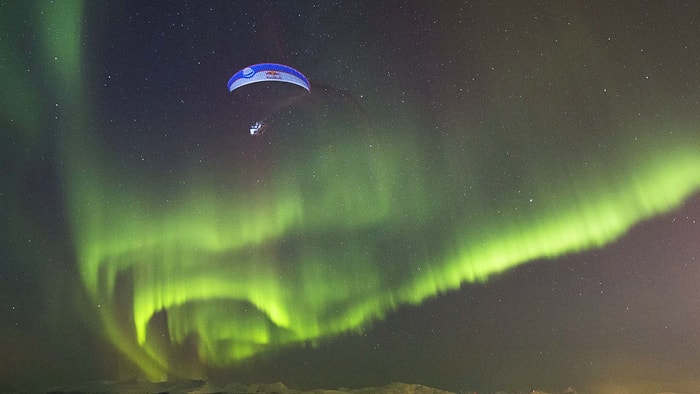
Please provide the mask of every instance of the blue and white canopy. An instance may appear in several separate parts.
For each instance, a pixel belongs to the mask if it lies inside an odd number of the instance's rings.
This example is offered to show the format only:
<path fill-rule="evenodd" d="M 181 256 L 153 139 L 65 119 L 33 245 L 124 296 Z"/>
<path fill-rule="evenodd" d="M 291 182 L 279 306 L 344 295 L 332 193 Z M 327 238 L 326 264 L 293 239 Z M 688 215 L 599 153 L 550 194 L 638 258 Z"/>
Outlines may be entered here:
<path fill-rule="evenodd" d="M 233 75 L 228 82 L 228 90 L 232 91 L 242 86 L 258 82 L 273 81 L 291 83 L 302 87 L 310 92 L 310 85 L 308 80 L 302 73 L 295 69 L 285 65 L 273 63 L 261 63 L 246 67 Z"/>

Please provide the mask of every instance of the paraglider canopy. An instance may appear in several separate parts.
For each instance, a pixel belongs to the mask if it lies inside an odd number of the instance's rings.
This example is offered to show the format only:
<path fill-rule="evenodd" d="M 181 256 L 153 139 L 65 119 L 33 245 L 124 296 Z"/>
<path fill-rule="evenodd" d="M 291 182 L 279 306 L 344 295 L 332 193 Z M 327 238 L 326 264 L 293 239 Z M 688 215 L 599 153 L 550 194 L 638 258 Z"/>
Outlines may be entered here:
<path fill-rule="evenodd" d="M 262 63 L 246 67 L 233 75 L 228 82 L 228 90 L 232 91 L 242 86 L 258 82 L 272 81 L 285 82 L 301 86 L 310 92 L 310 85 L 308 80 L 302 73 L 295 69 L 285 65 L 274 63 Z"/>

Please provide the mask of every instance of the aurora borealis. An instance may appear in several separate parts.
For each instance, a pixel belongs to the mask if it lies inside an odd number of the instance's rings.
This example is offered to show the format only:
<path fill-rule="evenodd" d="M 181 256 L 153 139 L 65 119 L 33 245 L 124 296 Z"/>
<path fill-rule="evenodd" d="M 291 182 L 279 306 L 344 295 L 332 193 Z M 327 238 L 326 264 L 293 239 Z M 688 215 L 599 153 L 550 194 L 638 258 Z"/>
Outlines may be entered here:
<path fill-rule="evenodd" d="M 700 294 L 685 282 L 700 278 L 697 192 L 700 188 L 700 28 L 692 18 L 699 10 L 595 4 L 537 5 L 446 2 L 433 8 L 416 1 L 384 6 L 373 2 L 223 3 L 210 6 L 171 3 L 87 4 L 76 2 L 1 6 L 3 67 L 2 121 L 7 133 L 3 150 L 14 171 L 3 177 L 3 211 L 9 213 L 7 261 L 0 288 L 9 301 L 3 311 L 37 308 L 49 312 L 2 321 L 7 338 L 21 337 L 19 324 L 56 325 L 51 341 L 76 337 L 65 321 L 78 318 L 97 350 L 80 357 L 98 361 L 94 369 L 77 362 L 94 377 L 213 378 L 287 380 L 298 385 L 339 387 L 412 380 L 455 391 L 472 387 L 485 390 L 532 385 L 563 385 L 617 378 L 630 387 L 693 387 L 692 351 L 700 346 L 696 327 Z M 227 92 L 225 83 L 233 72 L 260 61 L 284 62 L 304 71 L 312 86 L 310 97 L 292 101 L 274 96 L 275 91 L 255 85 L 241 94 Z M 653 369 L 678 372 L 679 386 L 635 380 Z M 261 112 L 274 114 L 267 132 L 258 138 L 248 136 L 247 126 Z M 668 357 L 642 362 L 676 335 L 679 368 Z M 536 352 L 523 343 L 547 348 L 548 359 L 531 363 Z M 24 180 L 38 174 L 52 179 L 51 187 Z M 0 377 L 14 390 L 21 379 L 8 373 Z M 62 353 L 68 345 L 51 345 L 38 354 Z M 51 285 L 9 285 L 31 278 Z M 660 232 L 661 223 L 672 221 L 679 229 Z M 536 375 L 554 365 L 559 376 Z M 28 245 L 24 238 L 43 238 L 42 246 Z M 79 375 L 57 378 L 56 382 L 80 381 Z M 543 296 L 535 279 L 553 289 Z M 525 364 L 526 370 L 508 371 L 507 366 Z M 523 289 L 516 297 L 504 287 Z M 25 335 L 44 336 L 37 327 Z M 624 335 L 607 326 L 627 327 Z"/>

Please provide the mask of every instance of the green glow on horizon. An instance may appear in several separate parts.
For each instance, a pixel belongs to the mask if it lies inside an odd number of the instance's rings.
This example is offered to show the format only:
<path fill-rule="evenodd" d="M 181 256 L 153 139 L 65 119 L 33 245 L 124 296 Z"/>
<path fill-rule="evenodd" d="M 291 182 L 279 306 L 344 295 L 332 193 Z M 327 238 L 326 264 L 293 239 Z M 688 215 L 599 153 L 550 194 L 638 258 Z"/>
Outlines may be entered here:
<path fill-rule="evenodd" d="M 473 213 L 467 221 L 439 235 L 441 245 L 431 245 L 434 231 L 453 207 L 440 206 L 444 192 L 426 186 L 435 179 L 399 176 L 399 167 L 407 165 L 401 157 L 421 158 L 417 145 L 388 138 L 364 149 L 350 140 L 343 143 L 350 148 L 319 164 L 323 152 L 315 151 L 284 166 L 269 178 L 277 181 L 262 190 L 249 191 L 245 186 L 219 193 L 201 181 L 177 203 L 164 210 L 160 195 L 138 191 L 147 187 L 136 183 L 119 193 L 105 193 L 105 184 L 129 184 L 129 177 L 84 183 L 75 197 L 88 208 L 75 218 L 82 229 L 79 247 L 84 282 L 98 303 L 109 305 L 125 291 L 133 294 L 134 341 L 167 369 L 168 359 L 148 342 L 149 322 L 159 311 L 167 310 L 167 331 L 173 344 L 179 344 L 196 334 L 202 363 L 224 366 L 283 345 L 311 341 L 362 328 L 404 303 L 416 304 L 466 283 L 479 282 L 526 262 L 600 247 L 618 238 L 639 221 L 675 208 L 700 187 L 700 149 L 691 145 L 658 145 L 651 149 L 640 148 L 633 160 L 614 163 L 618 173 L 602 178 L 583 168 L 571 184 L 546 185 L 557 192 L 555 198 L 543 192 L 517 209 L 508 195 L 499 202 L 501 208 Z M 384 250 L 397 241 L 416 251 L 396 260 Z M 121 274 L 127 279 L 126 291 L 115 286 Z M 355 200 L 347 199 L 351 187 L 358 187 Z M 372 160 L 355 160 L 360 155 L 372 155 Z M 309 175 L 321 167 L 326 174 Z M 419 173 L 418 166 L 405 173 Z"/>
<path fill-rule="evenodd" d="M 692 137 L 671 139 L 668 132 L 640 141 L 618 141 L 617 148 L 590 158 L 591 164 L 562 163 L 555 157 L 543 168 L 534 164 L 518 173 L 529 181 L 520 185 L 492 183 L 488 157 L 469 146 L 441 157 L 420 141 L 422 129 L 407 119 L 401 125 L 386 119 L 385 134 L 362 139 L 358 130 L 345 130 L 342 125 L 332 125 L 323 134 L 335 136 L 331 147 L 309 135 L 301 156 L 277 147 L 274 166 L 261 173 L 265 185 L 249 182 L 227 167 L 193 167 L 182 174 L 178 186 L 145 175 L 148 171 L 131 162 L 119 167 L 113 153 L 102 148 L 90 126 L 90 112 L 79 75 L 81 54 L 79 42 L 82 3 L 75 2 L 47 22 L 45 58 L 60 51 L 61 61 L 55 65 L 54 88 L 66 109 L 62 125 L 67 131 L 61 147 L 65 160 L 66 198 L 83 282 L 91 297 L 107 337 L 151 379 L 160 379 L 168 374 L 190 376 L 194 372 L 176 362 L 185 343 L 195 337 L 199 361 L 203 365 L 225 366 L 286 345 L 319 341 L 344 332 L 358 331 L 404 304 L 416 304 L 466 283 L 481 282 L 529 261 L 552 258 L 601 247 L 614 241 L 642 220 L 677 208 L 700 187 L 700 145 L 696 130 L 678 130 Z M 155 321 L 162 311 L 168 312 L 163 328 Z"/>

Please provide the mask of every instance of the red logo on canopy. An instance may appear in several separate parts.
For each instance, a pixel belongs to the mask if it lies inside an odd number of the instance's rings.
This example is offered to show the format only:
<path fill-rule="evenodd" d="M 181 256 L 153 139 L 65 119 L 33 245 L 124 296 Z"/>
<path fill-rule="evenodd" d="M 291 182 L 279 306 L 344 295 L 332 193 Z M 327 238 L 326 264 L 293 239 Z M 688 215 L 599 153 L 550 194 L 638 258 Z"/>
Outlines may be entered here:
<path fill-rule="evenodd" d="M 266 78 L 269 79 L 282 79 L 280 72 L 276 71 L 265 71 Z"/>

